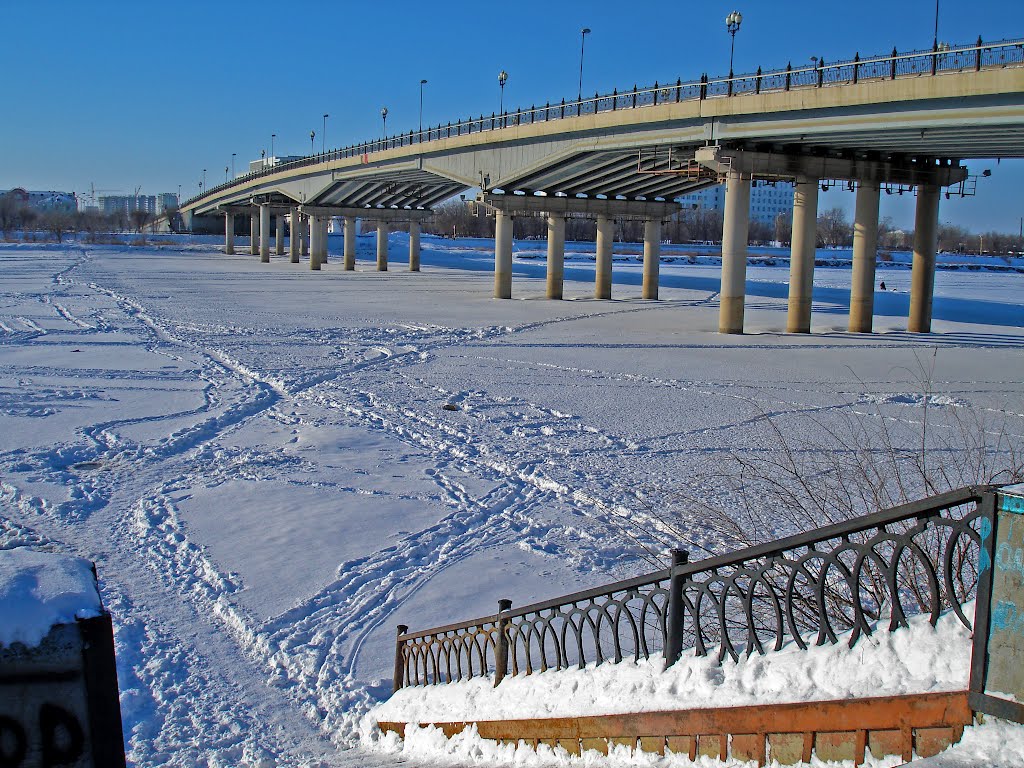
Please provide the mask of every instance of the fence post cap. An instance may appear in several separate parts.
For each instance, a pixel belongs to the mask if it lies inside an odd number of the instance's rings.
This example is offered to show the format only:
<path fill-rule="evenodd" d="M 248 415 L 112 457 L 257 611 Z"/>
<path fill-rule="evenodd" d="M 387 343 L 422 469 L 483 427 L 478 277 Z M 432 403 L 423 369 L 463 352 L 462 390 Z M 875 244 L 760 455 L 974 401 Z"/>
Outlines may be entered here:
<path fill-rule="evenodd" d="M 499 611 L 506 611 L 511 609 L 512 605 L 512 599 L 498 599 L 498 607 Z"/>
<path fill-rule="evenodd" d="M 688 563 L 688 551 L 680 548 L 674 548 L 671 550 L 672 564 L 674 566 L 682 565 Z"/>
<path fill-rule="evenodd" d="M 408 626 L 400 623 L 397 627 L 397 634 L 400 635 L 404 634 L 408 632 L 409 628 Z"/>

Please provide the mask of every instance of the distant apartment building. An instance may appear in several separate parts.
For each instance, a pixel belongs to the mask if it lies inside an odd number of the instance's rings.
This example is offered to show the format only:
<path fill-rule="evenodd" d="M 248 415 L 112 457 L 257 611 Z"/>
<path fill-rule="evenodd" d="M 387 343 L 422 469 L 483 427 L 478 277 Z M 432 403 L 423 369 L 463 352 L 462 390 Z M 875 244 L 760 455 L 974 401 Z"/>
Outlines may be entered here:
<path fill-rule="evenodd" d="M 778 214 L 792 215 L 793 206 L 793 185 L 789 183 L 781 183 L 771 184 L 760 182 L 751 188 L 750 203 L 750 220 L 774 226 Z M 725 185 L 718 185 L 697 192 L 684 195 L 678 198 L 684 209 L 694 206 L 700 209 L 724 212 L 725 200 Z"/>
<path fill-rule="evenodd" d="M 22 206 L 41 211 L 48 211 L 55 210 L 69 212 L 75 212 L 78 207 L 78 201 L 75 193 L 58 191 L 30 191 L 23 188 L 15 188 L 8 190 L 0 190 L 0 196 L 11 195 L 20 202 Z"/>
<path fill-rule="evenodd" d="M 160 193 L 155 196 L 155 212 L 158 216 L 163 214 L 169 210 L 176 210 L 178 207 L 178 197 L 176 193 Z"/>
<path fill-rule="evenodd" d="M 97 201 L 100 212 L 106 215 L 121 213 L 129 214 L 138 210 L 156 214 L 156 196 L 150 195 L 116 195 L 114 196 L 100 196 Z"/>

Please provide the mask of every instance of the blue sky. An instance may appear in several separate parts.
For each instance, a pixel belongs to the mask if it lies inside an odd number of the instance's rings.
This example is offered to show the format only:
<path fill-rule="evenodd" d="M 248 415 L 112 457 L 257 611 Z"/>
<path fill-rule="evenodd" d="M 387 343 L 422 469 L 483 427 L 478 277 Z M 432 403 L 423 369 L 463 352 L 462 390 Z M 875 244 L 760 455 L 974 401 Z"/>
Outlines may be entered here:
<path fill-rule="evenodd" d="M 498 110 L 498 71 L 509 71 L 504 100 L 507 108 L 575 96 L 579 72 L 580 28 L 589 26 L 584 65 L 585 93 L 728 72 L 729 40 L 723 18 L 735 8 L 745 16 L 736 39 L 736 72 L 810 62 L 810 57 L 838 58 L 931 47 L 935 14 L 934 0 L 861 0 L 855 3 L 793 1 L 757 2 L 478 2 L 237 2 L 95 2 L 4 0 L 0 38 L 0 62 L 6 84 L 4 118 L 0 123 L 0 186 L 86 191 L 91 183 L 108 190 L 193 193 L 205 167 L 209 184 L 221 182 L 235 152 L 239 168 L 268 148 L 274 132 L 278 155 L 309 152 L 309 131 L 315 129 L 317 149 L 326 112 L 328 148 L 374 137 L 381 133 L 380 107 L 389 107 L 388 132 L 416 127 L 420 79 L 424 79 L 424 123 L 435 123 Z M 993 176 L 980 182 L 977 198 L 943 202 L 939 218 L 974 229 L 1016 231 L 1024 209 L 1019 191 L 1024 180 L 1024 160 L 972 164 L 972 172 L 991 167 Z M 940 7 L 938 39 L 954 43 L 1024 37 L 1024 3 L 1015 0 L 944 1 Z M 884 200 L 882 213 L 908 225 L 912 219 L 912 199 Z M 852 195 L 833 190 L 821 196 L 820 207 L 852 206 Z"/>

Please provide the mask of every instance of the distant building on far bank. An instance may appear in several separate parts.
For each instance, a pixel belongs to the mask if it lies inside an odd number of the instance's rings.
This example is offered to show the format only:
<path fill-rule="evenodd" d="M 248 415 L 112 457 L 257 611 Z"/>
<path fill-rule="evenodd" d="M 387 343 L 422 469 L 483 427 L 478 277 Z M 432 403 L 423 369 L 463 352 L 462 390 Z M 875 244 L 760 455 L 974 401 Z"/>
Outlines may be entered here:
<path fill-rule="evenodd" d="M 163 214 L 169 209 L 176 209 L 178 205 L 178 197 L 176 193 L 167 192 L 154 195 L 120 195 L 98 196 L 97 201 L 97 207 L 100 213 L 107 215 L 119 213 L 130 214 L 135 211 L 142 211 L 158 216 Z"/>
<path fill-rule="evenodd" d="M 793 207 L 793 184 L 780 182 L 773 185 L 760 182 L 751 188 L 750 203 L 750 220 L 774 226 L 778 214 L 792 215 Z M 724 213 L 725 199 L 725 185 L 718 185 L 693 193 L 683 195 L 678 198 L 684 209 L 695 206 L 699 209 L 713 210 Z"/>
<path fill-rule="evenodd" d="M 56 211 L 75 212 L 78 207 L 78 201 L 75 193 L 58 191 L 29 191 L 22 188 L 16 188 L 9 190 L 0 190 L 0 196 L 11 195 L 23 206 L 40 211 Z"/>

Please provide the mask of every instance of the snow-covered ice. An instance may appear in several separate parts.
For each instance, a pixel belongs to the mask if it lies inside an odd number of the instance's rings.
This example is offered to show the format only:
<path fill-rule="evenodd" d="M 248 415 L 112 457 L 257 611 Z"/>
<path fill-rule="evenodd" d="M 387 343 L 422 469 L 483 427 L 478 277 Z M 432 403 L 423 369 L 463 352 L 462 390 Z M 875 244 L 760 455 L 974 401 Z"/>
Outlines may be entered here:
<path fill-rule="evenodd" d="M 82 558 L 18 548 L 0 551 L 0 648 L 18 643 L 30 648 L 38 646 L 54 626 L 100 615 L 101 604 L 90 562 Z"/>
<path fill-rule="evenodd" d="M 0 548 L 28 547 L 96 560 L 103 600 L 114 619 L 128 751 L 132 765 L 369 765 L 393 763 L 393 757 L 360 750 L 360 722 L 389 691 L 396 624 L 424 627 L 493 612 L 499 597 L 521 604 L 648 571 L 677 540 L 660 518 L 674 515 L 692 529 L 692 546 L 721 547 L 720 536 L 685 516 L 684 495 L 730 501 L 715 472 L 730 455 L 756 456 L 772 450 L 774 426 L 800 437 L 849 419 L 914 428 L 926 413 L 930 430 L 950 430 L 962 413 L 979 414 L 1002 439 L 1019 444 L 1024 426 L 1024 275 L 1015 271 L 939 270 L 932 336 L 905 333 L 910 274 L 903 265 L 880 270 L 890 290 L 876 295 L 876 335 L 845 333 L 850 270 L 838 261 L 816 270 L 814 335 L 784 335 L 788 267 L 763 261 L 748 270 L 747 336 L 717 335 L 718 271 L 713 254 L 691 258 L 666 246 L 660 303 L 639 300 L 641 264 L 627 246 L 616 256 L 614 302 L 593 302 L 592 245 L 574 244 L 566 269 L 566 302 L 544 302 L 542 244 L 517 242 L 513 301 L 493 301 L 493 244 L 423 237 L 422 274 L 403 270 L 404 235 L 393 233 L 391 272 L 372 272 L 373 239 L 359 238 L 359 271 L 343 274 L 334 237 L 331 261 L 320 274 L 276 256 L 268 266 L 246 255 L 222 256 L 214 238 L 167 238 L 154 247 L 0 244 Z M 922 400 L 917 363 L 935 357 L 930 396 Z"/>

